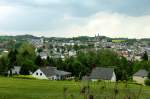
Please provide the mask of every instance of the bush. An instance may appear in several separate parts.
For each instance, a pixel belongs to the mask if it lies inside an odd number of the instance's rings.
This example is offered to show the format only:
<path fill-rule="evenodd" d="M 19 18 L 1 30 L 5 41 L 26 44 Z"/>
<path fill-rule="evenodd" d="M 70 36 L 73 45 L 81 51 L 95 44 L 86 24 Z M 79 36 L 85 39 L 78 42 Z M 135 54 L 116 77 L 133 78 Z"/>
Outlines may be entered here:
<path fill-rule="evenodd" d="M 145 85 L 150 86 L 150 79 L 146 79 L 148 80 L 145 80 Z"/>

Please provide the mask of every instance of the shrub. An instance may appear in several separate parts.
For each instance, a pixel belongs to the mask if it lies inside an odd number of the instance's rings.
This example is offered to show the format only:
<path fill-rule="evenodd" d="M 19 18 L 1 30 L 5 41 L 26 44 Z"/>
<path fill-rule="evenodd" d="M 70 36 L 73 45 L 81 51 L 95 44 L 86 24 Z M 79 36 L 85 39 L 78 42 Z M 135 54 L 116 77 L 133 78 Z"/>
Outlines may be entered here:
<path fill-rule="evenodd" d="M 74 80 L 76 81 L 74 82 L 79 82 L 80 81 L 78 77 L 77 76 Z"/>
<path fill-rule="evenodd" d="M 150 86 L 150 79 L 146 79 L 148 80 L 145 80 L 145 85 Z"/>

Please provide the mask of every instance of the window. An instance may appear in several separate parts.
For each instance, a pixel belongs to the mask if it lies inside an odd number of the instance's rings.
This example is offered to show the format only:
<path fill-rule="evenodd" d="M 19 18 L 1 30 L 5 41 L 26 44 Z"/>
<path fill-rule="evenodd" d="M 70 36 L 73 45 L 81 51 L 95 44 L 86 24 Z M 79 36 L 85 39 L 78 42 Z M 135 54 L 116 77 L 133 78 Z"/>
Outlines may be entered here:
<path fill-rule="evenodd" d="M 35 74 L 38 75 L 38 73 Z"/>
<path fill-rule="evenodd" d="M 42 76 L 42 73 L 40 73 L 40 76 Z"/>

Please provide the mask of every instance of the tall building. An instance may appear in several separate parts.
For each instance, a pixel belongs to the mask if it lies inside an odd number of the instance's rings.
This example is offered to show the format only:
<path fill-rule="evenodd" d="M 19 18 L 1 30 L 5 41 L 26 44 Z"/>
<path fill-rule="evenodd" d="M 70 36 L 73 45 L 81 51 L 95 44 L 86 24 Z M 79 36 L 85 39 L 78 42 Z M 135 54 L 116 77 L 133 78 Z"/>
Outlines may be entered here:
<path fill-rule="evenodd" d="M 95 40 L 97 41 L 101 41 L 101 38 L 98 32 L 98 35 L 95 35 Z"/>

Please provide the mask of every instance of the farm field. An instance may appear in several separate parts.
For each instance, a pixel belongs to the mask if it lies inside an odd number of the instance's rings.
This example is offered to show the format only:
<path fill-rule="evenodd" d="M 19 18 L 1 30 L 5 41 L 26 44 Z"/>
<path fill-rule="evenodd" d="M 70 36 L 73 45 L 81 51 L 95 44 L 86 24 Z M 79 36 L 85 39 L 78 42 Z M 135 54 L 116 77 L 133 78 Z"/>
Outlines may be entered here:
<path fill-rule="evenodd" d="M 87 95 L 86 94 L 94 96 L 94 99 L 114 99 L 114 97 L 117 99 L 150 99 L 150 87 L 138 85 L 136 84 L 128 84 L 126 88 L 126 83 L 119 83 L 116 85 L 115 83 L 111 83 L 107 82 L 108 83 L 102 82 L 93 82 L 88 84 L 89 86 L 88 92 L 85 92 L 84 94 L 83 86 L 87 85 L 87 82 L 83 82 L 67 81 L 58 81 L 38 80 L 32 80 L 22 79 L 6 78 L 0 77 L 0 99 L 85 99 L 85 98 Z M 131 98 L 126 98 L 129 97 Z"/>

